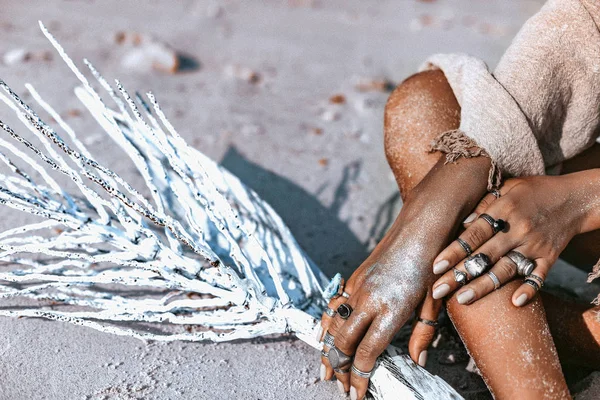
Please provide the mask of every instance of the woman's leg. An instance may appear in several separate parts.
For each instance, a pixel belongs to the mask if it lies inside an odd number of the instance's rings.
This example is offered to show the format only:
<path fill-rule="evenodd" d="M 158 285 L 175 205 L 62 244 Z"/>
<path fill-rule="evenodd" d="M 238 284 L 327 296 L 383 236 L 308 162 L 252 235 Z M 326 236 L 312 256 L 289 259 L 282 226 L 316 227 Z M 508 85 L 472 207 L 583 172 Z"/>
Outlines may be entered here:
<path fill-rule="evenodd" d="M 560 398 L 569 397 L 540 298 L 523 309 L 514 308 L 510 299 L 517 283 L 512 283 L 470 306 L 462 306 L 451 300 L 448 304 L 448 311 L 492 391 L 500 398 L 540 398 L 545 396 Z M 385 142 L 386 154 L 404 199 L 427 173 L 439 158 L 440 154 L 427 154 L 426 150 L 432 139 L 442 132 L 458 128 L 460 108 L 442 72 L 430 71 L 411 76 L 392 93 L 386 107 L 385 120 Z M 443 187 L 439 194 L 443 197 Z"/>

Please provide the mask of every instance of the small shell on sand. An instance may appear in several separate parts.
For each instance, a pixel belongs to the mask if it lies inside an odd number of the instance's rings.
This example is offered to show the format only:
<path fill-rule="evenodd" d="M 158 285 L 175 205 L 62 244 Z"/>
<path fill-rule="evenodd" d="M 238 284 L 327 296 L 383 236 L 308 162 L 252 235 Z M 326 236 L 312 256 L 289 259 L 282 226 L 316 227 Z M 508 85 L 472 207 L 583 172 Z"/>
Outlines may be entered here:
<path fill-rule="evenodd" d="M 175 73 L 179 70 L 180 64 L 178 53 L 167 44 L 153 37 L 133 32 L 118 32 L 115 36 L 115 40 L 118 44 L 131 47 L 122 60 L 122 66 L 144 72 L 154 69 L 160 71 L 170 73 Z"/>
<path fill-rule="evenodd" d="M 230 64 L 225 67 L 225 74 L 230 77 L 244 81 L 253 84 L 257 84 L 263 79 L 260 73 L 253 70 L 249 68 L 234 64 Z"/>
<path fill-rule="evenodd" d="M 6 65 L 13 65 L 27 61 L 31 58 L 31 53 L 23 48 L 16 48 L 5 53 L 3 57 L 3 63 Z"/>

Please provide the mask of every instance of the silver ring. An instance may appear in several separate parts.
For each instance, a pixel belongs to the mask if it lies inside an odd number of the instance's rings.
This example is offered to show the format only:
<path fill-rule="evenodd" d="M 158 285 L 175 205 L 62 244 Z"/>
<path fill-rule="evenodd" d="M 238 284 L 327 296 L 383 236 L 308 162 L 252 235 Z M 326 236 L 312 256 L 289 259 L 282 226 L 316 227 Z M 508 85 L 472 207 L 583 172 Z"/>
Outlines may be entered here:
<path fill-rule="evenodd" d="M 338 368 L 340 369 L 345 367 L 351 364 L 353 357 L 344 353 L 340 350 L 333 346 L 329 351 L 329 355 L 328 357 L 330 365 L 334 369 Z"/>
<path fill-rule="evenodd" d="M 525 279 L 531 279 L 536 280 L 540 287 L 543 287 L 544 283 L 544 280 L 540 277 L 536 275 L 532 274 L 528 274 Z"/>
<path fill-rule="evenodd" d="M 355 367 L 354 363 L 351 368 L 352 373 L 353 373 L 359 377 L 369 379 L 371 376 L 372 370 L 368 372 L 364 372 Z"/>
<path fill-rule="evenodd" d="M 455 239 L 464 250 L 465 251 L 467 256 L 470 256 L 472 253 L 473 252 L 470 245 L 462 239 L 460 238 Z"/>
<path fill-rule="evenodd" d="M 464 272 L 457 270 L 459 269 L 453 268 L 454 276 L 455 281 L 458 283 L 462 286 L 463 286 L 466 284 L 467 280 L 467 274 Z"/>
<path fill-rule="evenodd" d="M 490 270 L 487 274 L 494 284 L 494 290 L 497 290 L 501 285 L 500 281 L 499 280 L 495 274 L 491 271 Z"/>
<path fill-rule="evenodd" d="M 350 372 L 350 369 L 346 369 L 334 368 L 334 372 L 340 374 L 346 374 Z"/>
<path fill-rule="evenodd" d="M 431 320 L 422 318 L 421 317 L 417 317 L 416 320 L 417 321 L 429 326 L 433 327 L 437 327 L 438 325 L 438 321 Z"/>
<path fill-rule="evenodd" d="M 481 214 L 479 218 L 483 219 L 493 228 L 495 223 L 495 219 L 489 215 L 484 213 L 482 214 Z"/>
<path fill-rule="evenodd" d="M 490 193 L 498 199 L 501 197 L 501 194 L 499 190 L 497 189 L 495 189 L 490 192 Z"/>
<path fill-rule="evenodd" d="M 527 258 L 522 254 L 518 251 L 512 250 L 505 255 L 516 264 L 517 268 L 517 273 L 522 276 L 530 275 L 535 267 L 535 262 Z"/>
<path fill-rule="evenodd" d="M 328 307 L 327 307 L 325 311 L 325 312 L 328 316 L 334 318 L 337 313 L 336 311 Z"/>
<path fill-rule="evenodd" d="M 326 358 L 328 358 L 328 352 L 326 352 L 323 350 L 321 350 L 321 355 Z"/>
<path fill-rule="evenodd" d="M 537 291 L 539 291 L 541 288 L 539 284 L 534 280 L 532 279 L 526 278 L 524 282 L 526 284 L 527 284 L 532 287 Z"/>
<path fill-rule="evenodd" d="M 350 294 L 346 293 L 348 292 L 343 291 L 341 296 L 348 299 L 350 296 Z"/>
<path fill-rule="evenodd" d="M 465 269 L 472 278 L 476 278 L 492 266 L 492 263 L 490 259 L 486 254 L 482 253 L 478 253 L 478 254 L 471 256 L 465 260 L 464 265 Z"/>
<path fill-rule="evenodd" d="M 337 312 L 342 319 L 347 320 L 350 316 L 353 310 L 351 306 L 346 303 L 343 303 L 338 307 Z"/>
<path fill-rule="evenodd" d="M 328 332 L 326 332 L 323 341 L 324 345 L 329 346 L 327 347 L 333 348 L 334 346 L 334 337 Z"/>

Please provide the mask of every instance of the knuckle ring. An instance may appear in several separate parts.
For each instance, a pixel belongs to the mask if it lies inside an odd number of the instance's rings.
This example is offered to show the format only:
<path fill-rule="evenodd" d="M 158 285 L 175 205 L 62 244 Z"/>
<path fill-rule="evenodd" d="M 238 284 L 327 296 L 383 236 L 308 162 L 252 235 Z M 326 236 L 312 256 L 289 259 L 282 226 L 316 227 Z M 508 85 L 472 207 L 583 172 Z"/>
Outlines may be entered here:
<path fill-rule="evenodd" d="M 416 320 L 417 321 L 429 326 L 436 327 L 438 326 L 438 321 L 431 320 L 422 318 L 421 317 L 417 317 Z"/>
<path fill-rule="evenodd" d="M 347 299 L 350 297 L 350 293 L 349 295 L 346 291 L 343 291 L 341 295 L 343 297 Z"/>
<path fill-rule="evenodd" d="M 354 363 L 351 368 L 352 373 L 359 377 L 369 379 L 371 376 L 373 370 L 366 372 L 362 371 L 355 367 Z"/>
<path fill-rule="evenodd" d="M 353 310 L 351 306 L 346 303 L 343 303 L 338 307 L 337 312 L 342 319 L 347 320 L 350 316 Z"/>
<path fill-rule="evenodd" d="M 327 347 L 333 348 L 334 346 L 334 337 L 328 332 L 326 332 L 323 341 L 324 345 L 329 346 Z"/>
<path fill-rule="evenodd" d="M 324 358 L 328 358 L 328 352 L 326 352 L 323 350 L 321 350 L 321 354 Z"/>
<path fill-rule="evenodd" d="M 473 278 L 479 277 L 482 273 L 492 266 L 492 263 L 490 259 L 486 254 L 482 253 L 478 253 L 478 254 L 471 256 L 464 262 L 464 266 L 469 275 Z"/>
<path fill-rule="evenodd" d="M 490 192 L 492 195 L 496 197 L 496 199 L 500 198 L 501 196 L 501 194 L 499 190 L 497 189 L 495 189 Z"/>
<path fill-rule="evenodd" d="M 500 219 L 495 219 L 489 215 L 484 213 L 479 216 L 483 219 L 492 227 L 494 234 L 504 230 L 506 227 L 506 223 L 504 220 Z"/>
<path fill-rule="evenodd" d="M 473 252 L 471 247 L 467 242 L 460 238 L 455 239 L 464 250 L 465 251 L 467 256 L 470 256 L 472 253 Z"/>
<path fill-rule="evenodd" d="M 467 274 L 455 268 L 453 268 L 454 278 L 456 282 L 460 284 L 460 286 L 464 286 L 466 284 L 467 280 Z"/>
<path fill-rule="evenodd" d="M 333 346 L 329 351 L 328 357 L 330 365 L 333 369 L 341 369 L 351 364 L 353 357 L 344 353 L 340 350 Z"/>
<path fill-rule="evenodd" d="M 530 275 L 535 267 L 535 262 L 527 258 L 522 254 L 517 251 L 513 250 L 505 254 L 512 262 L 516 264 L 517 268 L 517 273 L 522 276 L 526 276 Z"/>
<path fill-rule="evenodd" d="M 501 285 L 501 284 L 497 276 L 491 271 L 490 270 L 487 274 L 494 284 L 494 290 L 497 290 Z"/>
<path fill-rule="evenodd" d="M 337 313 L 336 311 L 328 307 L 327 307 L 325 311 L 325 312 L 328 316 L 334 318 Z"/>

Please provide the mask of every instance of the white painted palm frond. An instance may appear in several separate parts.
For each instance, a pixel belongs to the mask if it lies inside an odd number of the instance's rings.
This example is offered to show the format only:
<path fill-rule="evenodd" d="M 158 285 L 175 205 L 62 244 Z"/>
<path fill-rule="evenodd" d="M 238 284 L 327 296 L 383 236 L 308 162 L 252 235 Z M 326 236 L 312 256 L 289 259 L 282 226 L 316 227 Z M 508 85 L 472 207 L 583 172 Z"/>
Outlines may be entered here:
<path fill-rule="evenodd" d="M 40 317 L 78 324 L 109 333 L 154 340 L 226 341 L 291 332 L 317 349 L 315 326 L 329 296 L 324 275 L 308 258 L 274 210 L 228 171 L 188 145 L 169 123 L 152 94 L 131 96 L 117 80 L 114 89 L 89 62 L 84 61 L 95 81 L 91 84 L 40 22 L 40 28 L 81 83 L 74 93 L 102 128 L 131 160 L 143 179 L 133 185 L 97 161 L 71 128 L 31 85 L 25 85 L 37 107 L 56 122 L 52 128 L 1 79 L 0 100 L 13 110 L 30 133 L 21 134 L 0 119 L 0 164 L 10 173 L 0 175 L 0 204 L 34 215 L 37 221 L 0 232 L 0 276 L 1 316 Z M 436 388 L 448 398 L 460 398 L 441 380 L 418 368 L 405 356 L 387 354 L 372 380 L 373 394 L 380 398 L 395 386 L 419 395 L 424 387 Z M 402 378 L 401 366 L 417 370 L 417 383 Z M 102 88 L 102 96 L 93 86 Z"/>

